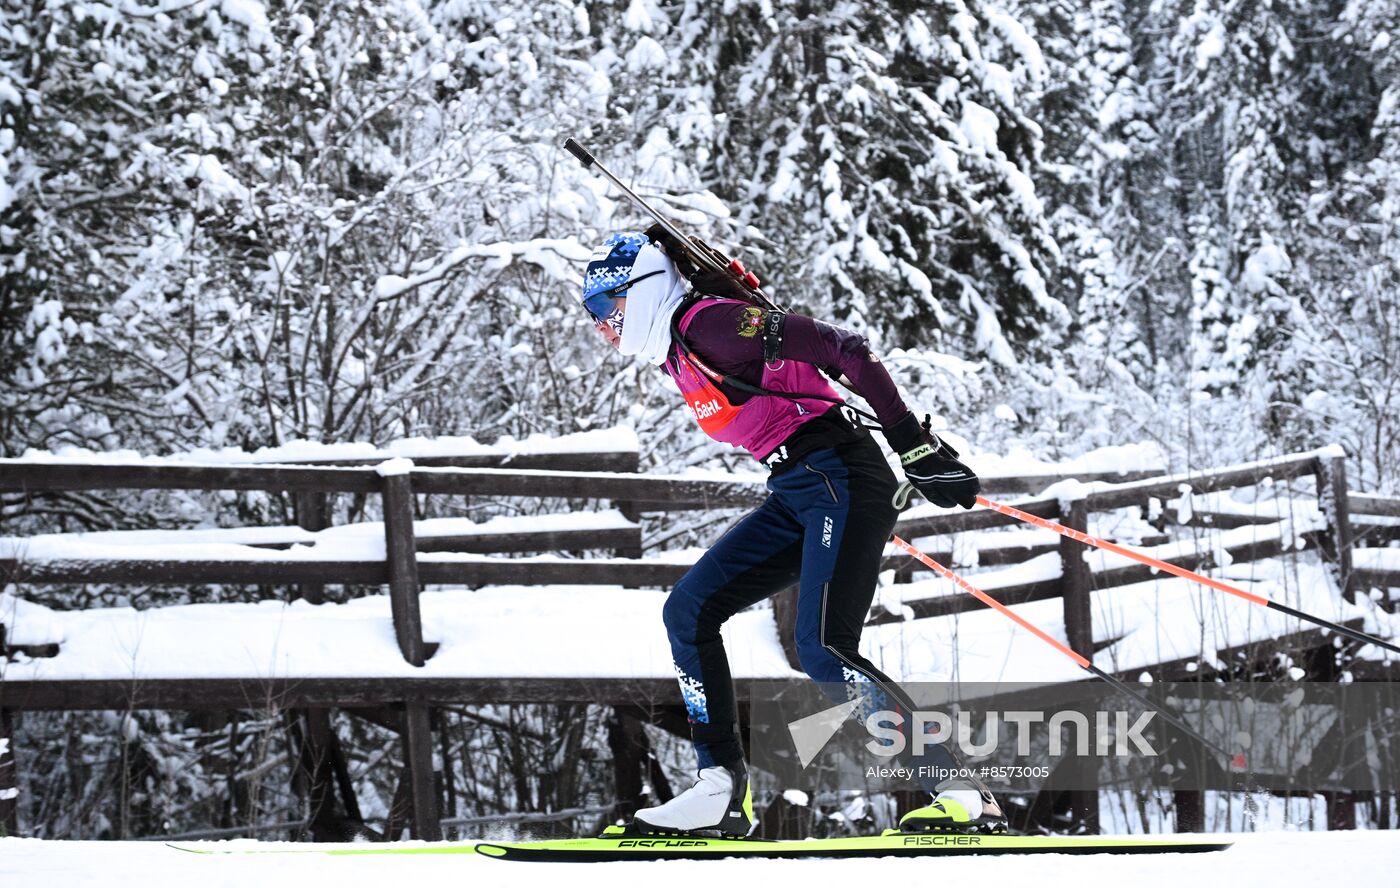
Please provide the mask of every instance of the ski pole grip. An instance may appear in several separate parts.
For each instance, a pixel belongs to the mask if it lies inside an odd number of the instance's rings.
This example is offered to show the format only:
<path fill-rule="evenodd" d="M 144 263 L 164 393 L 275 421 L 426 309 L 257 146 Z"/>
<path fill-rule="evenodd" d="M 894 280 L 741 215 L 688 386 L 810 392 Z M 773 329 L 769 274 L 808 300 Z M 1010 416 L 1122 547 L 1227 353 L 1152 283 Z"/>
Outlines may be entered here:
<path fill-rule="evenodd" d="M 595 162 L 593 156 L 580 145 L 572 138 L 567 138 L 563 147 L 577 159 L 585 169 L 592 166 Z"/>

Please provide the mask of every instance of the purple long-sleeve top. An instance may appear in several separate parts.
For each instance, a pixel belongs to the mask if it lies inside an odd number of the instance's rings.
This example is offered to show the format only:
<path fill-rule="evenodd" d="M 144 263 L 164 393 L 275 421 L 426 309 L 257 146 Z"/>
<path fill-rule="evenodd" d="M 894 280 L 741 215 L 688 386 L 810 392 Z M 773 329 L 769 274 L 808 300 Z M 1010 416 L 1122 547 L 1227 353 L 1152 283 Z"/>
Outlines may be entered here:
<path fill-rule="evenodd" d="M 871 353 L 867 340 L 859 334 L 798 314 L 787 314 L 778 363 L 767 366 L 763 359 L 762 326 L 766 312 L 750 303 L 725 299 L 703 299 L 684 308 L 679 326 L 690 349 L 700 362 L 686 362 L 677 345 L 665 368 L 679 386 L 702 429 L 716 439 L 747 450 L 762 462 L 804 425 L 817 419 L 833 407 L 832 402 L 818 399 L 792 399 L 773 396 L 750 396 L 718 387 L 696 363 L 766 389 L 839 398 L 817 367 L 838 368 L 872 407 L 881 424 L 887 428 L 910 413 L 883 364 Z"/>

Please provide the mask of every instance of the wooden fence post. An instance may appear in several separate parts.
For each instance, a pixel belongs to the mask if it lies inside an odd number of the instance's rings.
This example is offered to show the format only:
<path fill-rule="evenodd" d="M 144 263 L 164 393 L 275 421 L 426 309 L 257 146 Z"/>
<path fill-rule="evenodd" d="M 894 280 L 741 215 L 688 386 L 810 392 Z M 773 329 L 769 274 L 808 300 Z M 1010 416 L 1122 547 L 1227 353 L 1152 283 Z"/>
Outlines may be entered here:
<path fill-rule="evenodd" d="M 409 766 L 405 763 L 399 774 L 399 778 L 391 800 L 383 831 L 386 841 L 397 841 L 408 826 L 412 818 L 411 789 L 411 775 Z"/>
<path fill-rule="evenodd" d="M 644 797 L 643 789 L 650 759 L 648 739 L 640 720 L 624 711 L 622 707 L 613 707 L 607 723 L 607 743 L 613 758 L 613 771 L 615 788 L 613 807 L 607 818 L 609 823 L 629 819 L 643 805 Z"/>
<path fill-rule="evenodd" d="M 328 524 L 326 518 L 327 496 L 324 492 L 312 491 L 299 491 L 294 493 L 294 508 L 297 525 L 303 529 L 314 532 L 325 529 Z M 303 583 L 298 586 L 300 597 L 313 604 L 320 604 L 324 602 L 325 583 Z"/>
<path fill-rule="evenodd" d="M 641 524 L 642 518 L 640 504 L 629 500 L 613 500 L 612 505 L 628 520 Z M 642 558 L 641 535 L 639 531 L 637 543 L 626 547 L 621 547 L 615 550 L 616 557 L 638 559 Z M 631 473 L 636 473 L 640 471 L 640 457 L 638 453 L 634 459 L 624 459 L 625 465 L 619 467 L 616 471 Z"/>
<path fill-rule="evenodd" d="M 1059 552 L 1062 564 L 1062 604 L 1068 644 L 1075 652 L 1092 659 L 1093 654 L 1092 617 L 1090 603 L 1091 574 L 1083 556 L 1087 550 L 1085 545 L 1062 535 L 1059 539 Z M 1064 526 L 1087 532 L 1088 515 L 1086 502 L 1081 499 L 1070 502 L 1068 513 L 1060 522 Z"/>
<path fill-rule="evenodd" d="M 640 559 L 642 554 L 641 534 L 639 530 L 636 542 L 622 547 L 618 547 L 614 550 L 616 557 L 623 558 Z M 615 506 L 627 520 L 641 524 L 642 518 L 641 512 L 634 502 L 614 502 Z"/>
<path fill-rule="evenodd" d="M 1347 601 L 1354 603 L 1356 585 L 1352 567 L 1352 537 L 1349 513 L 1349 498 L 1346 473 L 1345 457 L 1339 453 L 1327 452 L 1316 459 L 1316 475 L 1319 504 L 1328 520 L 1330 530 L 1324 552 L 1334 566 L 1336 583 Z"/>
<path fill-rule="evenodd" d="M 1094 653 L 1090 599 L 1091 573 L 1084 559 L 1085 548 L 1083 544 L 1063 536 L 1059 539 L 1059 552 L 1062 564 L 1062 594 L 1063 614 L 1068 644 L 1074 651 L 1091 660 Z M 1094 757 L 1081 759 L 1080 765 L 1070 769 L 1071 779 L 1082 787 L 1069 790 L 1073 820 L 1085 833 L 1099 833 L 1098 761 Z M 1067 514 L 1062 514 L 1061 525 L 1088 533 L 1088 512 L 1086 500 L 1079 499 L 1071 502 Z"/>
<path fill-rule="evenodd" d="M 1173 794 L 1173 806 L 1175 817 L 1175 830 L 1179 833 L 1196 833 L 1203 832 L 1205 827 L 1204 808 L 1204 793 L 1197 790 L 1175 790 Z"/>
<path fill-rule="evenodd" d="M 405 706 L 405 742 L 411 787 L 412 809 L 412 837 L 426 841 L 440 841 L 442 837 L 437 787 L 433 768 L 431 719 L 428 705 L 421 700 L 409 699 Z"/>
<path fill-rule="evenodd" d="M 413 464 L 407 460 L 392 460 L 381 465 L 378 470 L 383 477 L 383 507 L 392 619 L 399 647 L 405 659 L 414 666 L 424 666 L 425 658 L 419 602 L 419 580 L 414 529 L 413 496 L 409 472 Z"/>
<path fill-rule="evenodd" d="M 292 736 L 298 753 L 293 782 L 299 784 L 308 801 L 310 811 L 308 824 L 313 840 L 322 842 L 349 841 L 363 833 L 364 825 L 338 739 L 331 722 L 332 709 L 326 708 L 311 708 L 291 711 Z M 338 788 L 341 796 L 339 806 L 335 795 Z"/>
<path fill-rule="evenodd" d="M 14 715 L 11 710 L 0 708 L 0 837 L 18 836 L 18 772 L 13 745 L 13 734 Z M 4 628 L 0 627 L 0 637 Z"/>
<path fill-rule="evenodd" d="M 1367 736 L 1379 738 L 1377 731 L 1387 720 L 1378 713 L 1365 715 L 1349 713 L 1347 706 L 1338 707 L 1339 720 L 1337 726 L 1341 739 L 1339 761 L 1341 766 L 1343 789 L 1322 793 L 1327 805 L 1327 830 L 1355 830 L 1357 826 L 1357 807 L 1370 793 L 1359 791 L 1355 787 L 1371 784 L 1382 770 L 1368 766 Z"/>
<path fill-rule="evenodd" d="M 303 781 L 310 808 L 309 828 L 314 841 L 334 841 L 347 839 L 336 834 L 342 826 L 336 814 L 329 755 L 334 738 L 330 724 L 330 711 L 326 709 L 299 709 L 291 711 L 292 725 L 301 729 L 292 731 L 294 741 L 299 751 L 298 770 L 294 771 L 294 782 L 299 778 Z M 317 491 L 295 491 L 292 496 L 297 527 L 314 532 L 325 529 L 328 524 L 326 518 L 327 494 Z M 316 606 L 325 602 L 325 583 L 302 583 L 297 586 L 297 593 L 304 600 Z M 354 802 L 347 799 L 347 808 Z"/>
<path fill-rule="evenodd" d="M 403 656 L 413 666 L 423 666 L 426 660 L 419 603 L 419 581 L 414 528 L 413 496 L 411 482 L 412 461 L 395 459 L 380 465 L 377 470 L 383 478 L 383 506 L 391 605 L 396 637 Z M 412 802 L 413 836 L 421 840 L 436 841 L 442 839 L 439 809 L 432 759 L 432 731 L 429 705 L 419 699 L 405 700 L 404 739 Z"/>

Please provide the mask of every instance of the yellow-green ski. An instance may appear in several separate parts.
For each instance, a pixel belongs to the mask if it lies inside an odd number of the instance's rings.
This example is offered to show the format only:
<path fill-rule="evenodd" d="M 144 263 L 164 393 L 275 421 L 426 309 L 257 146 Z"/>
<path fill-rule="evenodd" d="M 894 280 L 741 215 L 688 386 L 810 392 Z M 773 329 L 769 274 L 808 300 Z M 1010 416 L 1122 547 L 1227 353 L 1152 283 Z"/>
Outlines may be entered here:
<path fill-rule="evenodd" d="M 970 835 L 954 833 L 902 833 L 892 830 L 880 836 L 796 840 L 722 839 L 680 835 L 666 836 L 587 838 L 523 842 L 482 842 L 286 846 L 269 848 L 168 845 L 178 850 L 206 854 L 325 854 L 339 856 L 380 855 L 475 855 L 504 860 L 578 862 L 605 862 L 633 860 L 757 858 L 837 858 L 943 856 L 1053 853 L 1058 854 L 1149 854 L 1221 851 L 1231 847 L 1230 841 L 1197 836 L 1058 836 Z"/>
<path fill-rule="evenodd" d="M 530 842 L 481 842 L 475 846 L 479 856 L 505 860 L 576 862 L 607 862 L 633 860 L 756 858 L 837 858 L 939 856 L 1054 853 L 1059 854 L 1116 854 L 1191 853 L 1226 850 L 1231 842 L 1199 837 L 1117 836 L 1048 836 L 970 835 L 951 833 L 902 833 L 892 830 L 881 836 L 775 841 L 756 839 L 719 839 L 685 836 L 667 836 L 577 839 Z"/>

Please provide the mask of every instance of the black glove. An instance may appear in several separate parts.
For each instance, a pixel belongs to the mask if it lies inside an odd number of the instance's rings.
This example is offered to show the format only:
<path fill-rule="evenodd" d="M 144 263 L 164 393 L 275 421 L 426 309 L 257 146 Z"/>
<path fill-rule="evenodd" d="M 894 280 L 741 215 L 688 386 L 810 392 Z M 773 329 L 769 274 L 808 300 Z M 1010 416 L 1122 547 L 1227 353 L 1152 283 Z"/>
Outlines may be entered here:
<path fill-rule="evenodd" d="M 897 454 L 910 484 L 934 504 L 943 508 L 961 507 L 971 510 L 981 489 L 980 482 L 975 473 L 957 459 L 959 453 L 930 430 L 931 418 L 926 416 L 921 426 L 915 414 L 911 413 L 884 431 L 887 439 Z M 908 492 L 902 487 L 895 499 L 896 508 L 902 508 Z"/>

